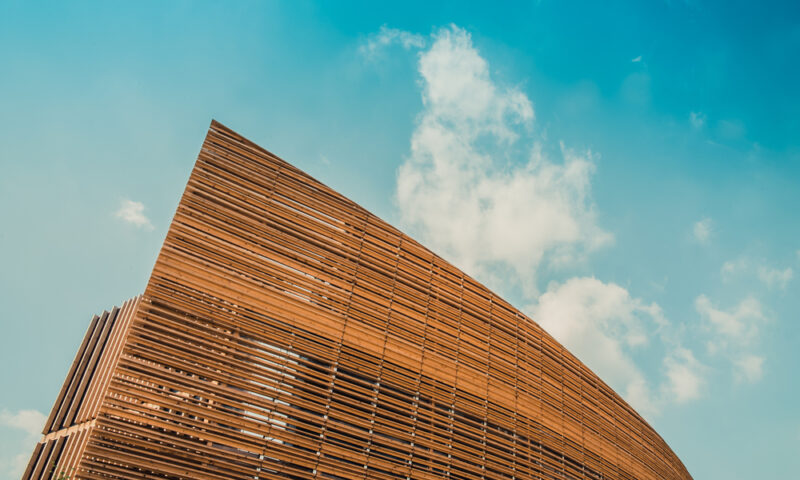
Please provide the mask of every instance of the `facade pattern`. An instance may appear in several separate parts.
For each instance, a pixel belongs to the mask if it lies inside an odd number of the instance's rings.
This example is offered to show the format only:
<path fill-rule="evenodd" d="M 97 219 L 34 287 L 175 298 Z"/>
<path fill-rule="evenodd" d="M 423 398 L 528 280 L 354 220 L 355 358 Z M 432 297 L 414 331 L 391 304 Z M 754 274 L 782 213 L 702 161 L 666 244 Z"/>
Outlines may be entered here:
<path fill-rule="evenodd" d="M 548 479 L 691 479 L 684 466 L 657 433 L 616 393 L 538 325 L 489 290 L 406 235 L 313 178 L 218 123 L 212 123 L 143 296 L 125 305 L 136 309 L 117 342 L 94 374 L 74 366 L 66 383 L 86 371 L 92 401 L 77 415 L 59 413 L 72 387 L 65 385 L 24 478 L 57 478 L 53 472 L 70 471 L 70 478 L 177 479 L 357 478 Z M 73 447 L 59 446 L 53 433 L 89 423 Z M 94 336 L 92 326 L 76 361 L 81 366 Z"/>

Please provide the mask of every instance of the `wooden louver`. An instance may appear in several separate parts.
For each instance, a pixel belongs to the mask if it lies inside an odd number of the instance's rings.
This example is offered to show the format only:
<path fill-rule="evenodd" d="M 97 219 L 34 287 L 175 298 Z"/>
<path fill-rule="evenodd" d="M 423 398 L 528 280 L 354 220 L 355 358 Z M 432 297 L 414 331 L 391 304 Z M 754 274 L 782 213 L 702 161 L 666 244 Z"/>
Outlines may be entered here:
<path fill-rule="evenodd" d="M 143 296 L 126 303 L 115 326 L 100 318 L 94 320 L 24 478 L 55 478 L 64 471 L 72 478 L 175 479 L 359 478 L 554 479 L 691 479 L 685 467 L 655 431 L 597 376 L 532 321 L 470 277 L 348 199 L 218 123 L 212 123 Z M 67 405 L 82 387 L 86 404 Z"/>

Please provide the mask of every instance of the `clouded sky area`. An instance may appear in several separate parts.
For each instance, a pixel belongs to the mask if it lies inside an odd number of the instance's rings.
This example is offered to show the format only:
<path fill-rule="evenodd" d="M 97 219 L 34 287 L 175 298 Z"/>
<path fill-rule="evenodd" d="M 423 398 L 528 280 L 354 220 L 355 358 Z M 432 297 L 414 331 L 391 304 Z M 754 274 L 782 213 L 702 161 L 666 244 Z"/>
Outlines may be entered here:
<path fill-rule="evenodd" d="M 510 301 L 550 332 L 631 403 L 666 440 L 696 479 L 794 478 L 800 469 L 800 277 L 800 8 L 796 2 L 589 2 L 572 6 L 547 0 L 516 5 L 408 2 L 392 7 L 361 3 L 52 2 L 11 1 L 0 3 L 0 358 L 0 479 L 18 479 L 92 315 L 142 292 L 212 117 L 292 163 L 408 233 Z"/>

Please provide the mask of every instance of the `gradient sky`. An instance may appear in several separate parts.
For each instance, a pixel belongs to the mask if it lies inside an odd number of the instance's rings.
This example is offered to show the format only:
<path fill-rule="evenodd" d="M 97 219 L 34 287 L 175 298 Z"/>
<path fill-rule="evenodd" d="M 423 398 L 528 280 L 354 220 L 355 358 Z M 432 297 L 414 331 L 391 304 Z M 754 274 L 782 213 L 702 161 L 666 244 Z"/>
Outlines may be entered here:
<path fill-rule="evenodd" d="M 0 479 L 18 478 L 93 313 L 141 293 L 212 117 L 292 163 L 412 235 L 483 282 L 541 323 L 643 413 L 698 479 L 795 478 L 800 470 L 800 221 L 800 3 L 686 1 L 486 4 L 411 2 L 376 7 L 373 2 L 168 2 L 31 2 L 0 2 L 0 361 Z"/>

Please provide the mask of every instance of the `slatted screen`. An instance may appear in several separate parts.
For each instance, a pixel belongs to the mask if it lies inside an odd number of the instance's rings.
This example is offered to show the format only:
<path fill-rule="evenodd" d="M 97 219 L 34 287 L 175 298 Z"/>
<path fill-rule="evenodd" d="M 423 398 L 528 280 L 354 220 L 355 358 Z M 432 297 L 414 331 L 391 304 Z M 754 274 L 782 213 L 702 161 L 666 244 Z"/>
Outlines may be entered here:
<path fill-rule="evenodd" d="M 93 317 L 59 394 L 43 429 L 43 437 L 36 446 L 23 476 L 24 480 L 68 477 L 78 468 L 90 431 L 94 428 L 101 405 L 127 336 L 127 332 L 138 306 L 140 297 L 135 297 L 114 308 Z"/>
<path fill-rule="evenodd" d="M 218 123 L 212 123 L 136 315 L 76 476 L 81 478 L 260 479 L 274 478 L 383 479 L 430 478 L 475 479 L 690 479 L 684 466 L 652 428 L 600 379 L 530 319 L 472 279 L 407 236 L 334 191 Z"/>

